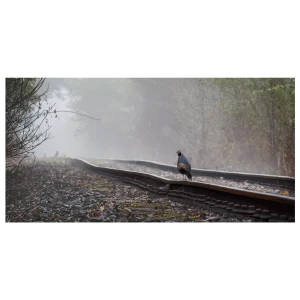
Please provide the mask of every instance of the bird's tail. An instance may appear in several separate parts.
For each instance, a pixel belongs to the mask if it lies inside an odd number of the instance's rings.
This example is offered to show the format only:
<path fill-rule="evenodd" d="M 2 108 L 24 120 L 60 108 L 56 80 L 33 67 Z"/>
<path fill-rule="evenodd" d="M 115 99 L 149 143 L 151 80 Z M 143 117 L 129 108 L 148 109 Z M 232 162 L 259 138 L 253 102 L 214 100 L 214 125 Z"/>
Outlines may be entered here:
<path fill-rule="evenodd" d="M 188 179 L 191 180 L 192 180 L 192 174 L 190 173 L 191 174 L 187 174 Z"/>

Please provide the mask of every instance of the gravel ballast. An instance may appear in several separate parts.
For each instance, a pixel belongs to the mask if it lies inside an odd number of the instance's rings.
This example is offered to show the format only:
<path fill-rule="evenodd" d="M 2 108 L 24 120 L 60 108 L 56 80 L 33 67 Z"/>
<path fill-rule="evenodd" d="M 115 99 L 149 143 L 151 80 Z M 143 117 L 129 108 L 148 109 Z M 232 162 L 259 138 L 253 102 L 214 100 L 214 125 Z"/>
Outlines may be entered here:
<path fill-rule="evenodd" d="M 129 185 L 117 180 L 97 174 L 87 170 L 83 170 L 71 164 L 69 160 L 38 162 L 34 168 L 21 168 L 16 175 L 7 172 L 6 179 L 6 222 L 230 222 L 251 221 L 247 219 L 237 219 L 224 213 L 218 213 L 211 210 L 192 206 L 174 201 L 165 196 L 159 196 L 137 187 Z"/>

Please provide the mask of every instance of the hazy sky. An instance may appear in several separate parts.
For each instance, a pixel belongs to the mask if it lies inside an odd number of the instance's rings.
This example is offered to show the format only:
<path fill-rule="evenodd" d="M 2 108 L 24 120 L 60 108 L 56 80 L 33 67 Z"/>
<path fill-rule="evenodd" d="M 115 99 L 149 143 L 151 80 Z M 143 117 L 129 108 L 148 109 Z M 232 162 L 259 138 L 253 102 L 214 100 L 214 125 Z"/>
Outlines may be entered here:
<path fill-rule="evenodd" d="M 80 155 L 80 150 L 83 143 L 80 137 L 75 137 L 76 130 L 73 119 L 74 119 L 74 115 L 69 113 L 59 113 L 56 119 L 54 114 L 48 118 L 49 125 L 51 126 L 50 132 L 53 137 L 46 141 L 36 148 L 36 155 L 40 157 L 45 155 L 48 157 L 54 155 L 58 149 L 60 155 L 64 154 L 68 156 L 74 157 Z M 62 88 L 60 92 L 64 94 L 64 100 L 58 96 L 54 91 L 51 91 L 52 96 L 48 98 L 48 102 L 50 106 L 56 103 L 55 107 L 57 111 L 62 110 L 69 110 L 68 105 L 70 102 L 70 96 L 68 90 Z M 43 124 L 43 129 L 47 128 L 46 124 Z M 43 105 L 46 109 L 47 104 L 43 102 Z"/>

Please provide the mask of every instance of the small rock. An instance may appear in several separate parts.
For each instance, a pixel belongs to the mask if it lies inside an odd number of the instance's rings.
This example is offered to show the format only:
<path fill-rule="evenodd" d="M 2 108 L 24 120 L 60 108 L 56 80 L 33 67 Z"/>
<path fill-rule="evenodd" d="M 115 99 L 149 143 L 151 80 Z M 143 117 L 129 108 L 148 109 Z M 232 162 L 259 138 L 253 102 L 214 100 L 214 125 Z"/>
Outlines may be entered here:
<path fill-rule="evenodd" d="M 159 190 L 162 191 L 168 191 L 169 189 L 169 185 L 165 186 L 163 186 L 159 187 Z"/>
<path fill-rule="evenodd" d="M 125 208 L 122 209 L 122 211 L 126 216 L 130 216 L 131 214 L 131 210 L 125 207 Z"/>
<path fill-rule="evenodd" d="M 133 215 L 131 215 L 129 219 L 130 222 L 136 222 L 137 220 L 135 216 Z"/>

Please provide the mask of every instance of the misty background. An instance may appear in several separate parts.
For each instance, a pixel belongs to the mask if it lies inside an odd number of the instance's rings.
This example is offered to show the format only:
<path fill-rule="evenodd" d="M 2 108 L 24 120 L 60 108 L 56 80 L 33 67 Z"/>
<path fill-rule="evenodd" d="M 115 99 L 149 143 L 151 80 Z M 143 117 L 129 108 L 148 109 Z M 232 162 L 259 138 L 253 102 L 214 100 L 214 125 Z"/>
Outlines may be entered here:
<path fill-rule="evenodd" d="M 176 164 L 177 158 L 176 151 L 180 149 L 189 159 L 193 168 L 199 168 L 286 175 L 294 176 L 295 148 L 295 120 L 294 79 L 198 79 L 194 78 L 184 79 L 142 79 L 50 78 L 45 81 L 45 87 L 50 86 L 47 95 L 48 104 L 55 104 L 56 111 L 67 110 L 76 111 L 101 120 L 95 120 L 70 113 L 58 113 L 57 119 L 53 114 L 48 120 L 53 138 L 47 140 L 34 150 L 37 157 L 52 157 L 58 149 L 60 156 L 131 159 L 149 160 L 169 164 Z"/>

